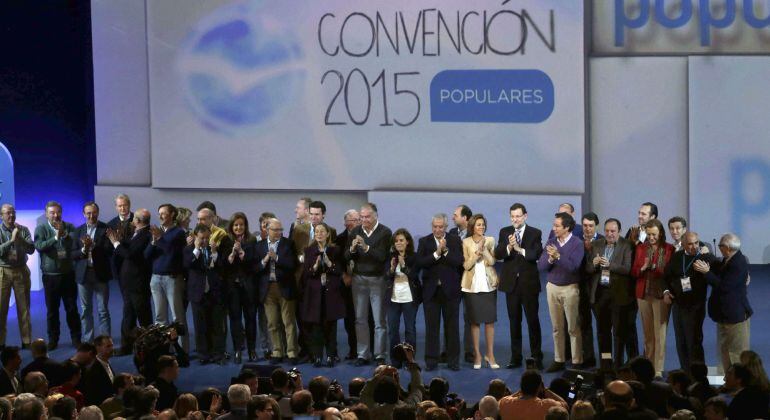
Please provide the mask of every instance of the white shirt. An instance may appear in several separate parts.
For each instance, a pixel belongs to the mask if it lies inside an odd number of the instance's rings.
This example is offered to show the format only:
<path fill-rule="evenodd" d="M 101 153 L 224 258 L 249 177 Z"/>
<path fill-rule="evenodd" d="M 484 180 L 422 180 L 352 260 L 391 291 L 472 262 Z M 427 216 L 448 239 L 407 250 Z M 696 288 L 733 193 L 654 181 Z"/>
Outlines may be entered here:
<path fill-rule="evenodd" d="M 114 374 L 110 365 L 108 362 L 103 360 L 97 356 L 96 359 L 104 368 L 108 375 L 111 381 L 115 380 L 114 379 Z"/>
<path fill-rule="evenodd" d="M 413 301 L 413 299 L 409 285 L 408 278 L 405 274 L 401 272 L 401 265 L 397 263 L 395 271 L 395 277 L 392 296 L 391 301 L 395 303 L 408 303 Z"/>
<path fill-rule="evenodd" d="M 570 232 L 564 240 L 565 241 L 562 241 L 557 238 L 557 241 L 562 248 L 572 237 L 572 233 Z"/>
<path fill-rule="evenodd" d="M 448 246 L 445 250 L 444 253 L 440 255 L 437 253 L 438 249 L 440 245 L 440 240 L 442 239 L 446 239 L 446 234 L 445 236 L 441 238 L 436 238 L 434 235 L 434 240 L 436 244 L 437 250 L 433 253 L 434 259 L 438 260 L 442 255 L 444 255 L 448 254 Z"/>
<path fill-rule="evenodd" d="M 362 230 L 364 234 L 368 237 L 370 237 L 377 228 L 379 224 L 379 222 L 377 221 L 370 232 L 367 232 L 365 228 L 364 229 L 362 225 Z"/>

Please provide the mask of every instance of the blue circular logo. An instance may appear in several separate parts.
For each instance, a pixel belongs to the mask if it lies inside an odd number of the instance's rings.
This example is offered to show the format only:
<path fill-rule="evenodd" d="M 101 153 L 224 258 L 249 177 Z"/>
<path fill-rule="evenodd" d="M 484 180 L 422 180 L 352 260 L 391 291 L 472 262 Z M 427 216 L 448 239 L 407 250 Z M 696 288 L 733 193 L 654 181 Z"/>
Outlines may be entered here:
<path fill-rule="evenodd" d="M 287 105 L 295 103 L 305 77 L 302 49 L 294 34 L 277 17 L 260 7 L 258 2 L 249 1 L 226 6 L 216 10 L 197 24 L 185 42 L 177 59 L 177 68 L 180 73 L 185 96 L 193 111 L 203 124 L 213 130 L 231 135 L 253 135 L 253 129 L 274 119 Z"/>

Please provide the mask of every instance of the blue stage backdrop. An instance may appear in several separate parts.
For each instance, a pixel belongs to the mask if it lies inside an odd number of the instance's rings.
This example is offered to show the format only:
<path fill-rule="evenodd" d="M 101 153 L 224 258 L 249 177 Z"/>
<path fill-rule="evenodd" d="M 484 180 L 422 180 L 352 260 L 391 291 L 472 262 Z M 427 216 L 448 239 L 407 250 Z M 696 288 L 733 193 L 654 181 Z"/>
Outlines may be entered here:
<path fill-rule="evenodd" d="M 0 140 L 7 148 L 15 163 L 15 203 L 19 210 L 39 209 L 41 214 L 46 201 L 52 198 L 63 203 L 65 220 L 78 223 L 82 221 L 81 206 L 84 201 L 93 198 L 93 186 L 96 180 L 95 143 L 93 116 L 93 84 L 90 5 L 89 0 L 74 0 L 65 2 L 3 2 L 0 8 L 0 25 L 3 29 L 3 35 L 0 39 L 0 49 L 3 53 L 0 63 Z"/>

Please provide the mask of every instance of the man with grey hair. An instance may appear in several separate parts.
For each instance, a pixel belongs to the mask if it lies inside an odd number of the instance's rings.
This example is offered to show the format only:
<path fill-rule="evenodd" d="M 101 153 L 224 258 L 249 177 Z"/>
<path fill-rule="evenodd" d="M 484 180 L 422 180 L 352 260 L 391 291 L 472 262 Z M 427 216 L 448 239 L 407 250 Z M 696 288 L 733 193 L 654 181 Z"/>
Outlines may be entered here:
<path fill-rule="evenodd" d="M 693 265 L 696 271 L 704 274 L 708 282 L 712 287 L 712 291 L 708 301 L 708 315 L 717 325 L 717 337 L 721 358 L 722 366 L 725 372 L 732 363 L 739 362 L 741 352 L 749 349 L 750 337 L 750 318 L 753 312 L 748 300 L 747 289 L 749 273 L 747 260 L 740 250 L 741 242 L 739 237 L 731 232 L 721 236 L 718 247 L 723 259 L 710 265 L 704 262 L 697 261 Z"/>
<path fill-rule="evenodd" d="M 229 387 L 227 393 L 228 400 L 231 408 L 230 412 L 219 417 L 218 420 L 245 420 L 248 418 L 247 413 L 247 406 L 251 398 L 251 392 L 249 387 L 244 384 L 234 384 Z"/>
<path fill-rule="evenodd" d="M 385 310 L 385 296 L 388 284 L 386 263 L 390 256 L 390 245 L 392 233 L 388 227 L 379 223 L 377 208 L 374 203 L 366 203 L 361 208 L 360 214 L 362 225 L 351 229 L 345 249 L 345 259 L 354 261 L 352 287 L 356 319 L 357 353 L 356 367 L 368 364 L 373 354 L 377 364 L 384 364 L 387 353 L 387 332 Z M 373 315 L 375 328 L 373 348 L 370 347 L 369 338 L 370 330 L 368 322 L 370 309 Z"/>
<path fill-rule="evenodd" d="M 121 344 L 120 355 L 133 354 L 134 330 L 137 325 L 144 327 L 149 326 L 152 322 L 150 281 L 152 274 L 152 268 L 149 261 L 145 258 L 144 251 L 153 239 L 149 229 L 151 217 L 150 212 L 146 209 L 140 208 L 132 216 L 132 227 L 126 237 L 118 230 L 109 231 L 108 236 L 114 248 L 114 255 L 122 260 L 119 269 L 118 279 L 123 299 L 123 309 L 121 325 Z"/>
<path fill-rule="evenodd" d="M 38 371 L 34 371 L 27 374 L 23 379 L 23 391 L 32 395 L 42 396 L 43 398 L 48 395 L 49 385 L 48 380 L 42 372 Z"/>
<path fill-rule="evenodd" d="M 103 414 L 100 408 L 95 405 L 91 405 L 82 408 L 78 415 L 78 420 L 104 420 Z"/>
<path fill-rule="evenodd" d="M 0 226 L 0 346 L 5 346 L 7 330 L 6 326 L 11 290 L 15 295 L 17 315 L 22 344 L 22 348 L 27 348 L 31 342 L 31 322 L 29 313 L 31 280 L 30 271 L 26 265 L 28 256 L 34 252 L 34 243 L 28 228 L 16 223 L 16 211 L 13 205 L 5 203 L 0 208 L 0 215 L 2 219 Z"/>
<path fill-rule="evenodd" d="M 346 357 L 347 360 L 355 360 L 357 356 L 356 348 L 355 312 L 351 287 L 352 281 L 352 263 L 346 260 L 345 268 L 342 273 L 343 283 L 341 290 L 346 309 L 346 314 L 344 320 L 344 325 L 348 340 L 349 351 Z M 349 209 L 344 213 L 343 220 L 345 228 L 343 232 L 336 237 L 335 243 L 341 250 L 345 249 L 348 242 L 350 232 L 356 227 L 361 225 L 358 211 L 354 209 Z M 373 319 L 370 323 L 370 331 L 374 332 Z M 373 335 L 369 335 L 373 340 Z"/>
<path fill-rule="evenodd" d="M 422 270 L 422 296 L 424 304 L 426 331 L 426 370 L 431 371 L 437 368 L 440 352 L 440 323 L 443 314 L 445 335 L 447 344 L 447 365 L 452 370 L 459 370 L 459 310 L 461 295 L 460 279 L 464 260 L 461 241 L 458 235 L 446 235 L 448 220 L 446 214 L 440 213 L 433 216 L 431 223 L 432 233 L 419 239 L 416 266 Z"/>
<path fill-rule="evenodd" d="M 478 406 L 478 410 L 479 418 L 497 418 L 499 410 L 499 404 L 497 400 L 493 396 L 487 395 L 482 398 L 479 402 Z"/>
<path fill-rule="evenodd" d="M 18 404 L 15 403 L 19 401 L 21 394 L 14 402 L 14 412 L 13 417 L 25 420 L 46 420 L 47 418 L 46 410 L 42 400 L 36 398 L 32 399 L 25 399 Z"/>

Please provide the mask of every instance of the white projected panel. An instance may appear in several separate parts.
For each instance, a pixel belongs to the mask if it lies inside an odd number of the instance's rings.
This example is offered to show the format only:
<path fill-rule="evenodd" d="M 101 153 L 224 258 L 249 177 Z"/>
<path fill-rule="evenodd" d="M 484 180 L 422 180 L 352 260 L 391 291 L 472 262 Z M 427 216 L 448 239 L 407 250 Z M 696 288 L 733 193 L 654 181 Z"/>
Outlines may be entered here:
<path fill-rule="evenodd" d="M 770 57 L 691 57 L 689 65 L 690 121 L 690 206 L 693 221 L 708 241 L 730 231 L 737 233 L 742 239 L 742 250 L 753 263 L 770 263 L 770 237 L 766 234 L 770 221 L 770 119 L 767 115 L 770 104 L 767 88 L 770 84 Z"/>
<path fill-rule="evenodd" d="M 658 205 L 661 218 L 664 222 L 675 215 L 687 217 L 687 59 L 675 57 L 639 58 L 592 58 L 590 62 L 591 150 L 591 172 L 592 209 L 604 220 L 610 217 L 618 218 L 625 228 L 637 223 L 637 211 L 641 203 L 649 201 Z"/>
<path fill-rule="evenodd" d="M 488 194 L 466 193 L 438 193 L 390 191 L 386 192 L 375 191 L 368 194 L 369 200 L 378 206 L 379 220 L 394 231 L 402 227 L 410 231 L 415 239 L 431 233 L 431 221 L 434 214 L 442 212 L 448 214 L 450 227 L 454 227 L 452 215 L 456 207 L 461 204 L 469 205 L 474 214 L 483 213 L 488 222 L 487 234 L 497 239 L 499 231 L 502 227 L 511 225 L 509 207 L 518 201 L 526 206 L 528 215 L 527 224 L 543 231 L 543 241 L 548 238 L 555 214 L 560 204 L 568 202 L 574 205 L 576 215 L 582 214 L 581 196 L 571 195 Z"/>
<path fill-rule="evenodd" d="M 153 187 L 170 188 L 319 189 L 331 190 L 418 189 L 555 192 L 582 193 L 584 188 L 584 93 L 583 2 L 553 0 L 483 1 L 391 1 L 387 2 L 321 1 L 211 1 L 167 0 L 147 3 Z"/>

